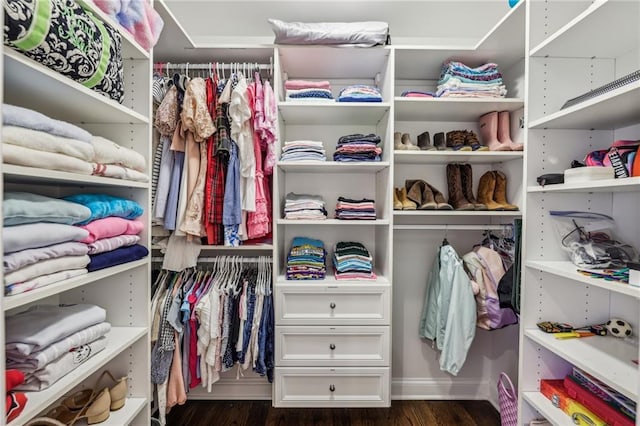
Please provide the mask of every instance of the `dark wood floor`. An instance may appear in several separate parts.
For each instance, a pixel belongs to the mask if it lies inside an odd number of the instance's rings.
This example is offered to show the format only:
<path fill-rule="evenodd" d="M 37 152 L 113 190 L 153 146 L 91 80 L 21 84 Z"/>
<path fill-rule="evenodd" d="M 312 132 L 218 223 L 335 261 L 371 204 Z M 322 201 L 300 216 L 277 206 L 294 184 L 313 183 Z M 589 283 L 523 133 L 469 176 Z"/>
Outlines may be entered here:
<path fill-rule="evenodd" d="M 343 409 L 307 408 L 303 409 L 281 408 L 273 408 L 270 401 L 189 401 L 186 405 L 173 408 L 167 418 L 168 426 L 323 426 L 500 426 L 500 421 L 498 413 L 488 401 L 393 401 L 391 408 Z"/>

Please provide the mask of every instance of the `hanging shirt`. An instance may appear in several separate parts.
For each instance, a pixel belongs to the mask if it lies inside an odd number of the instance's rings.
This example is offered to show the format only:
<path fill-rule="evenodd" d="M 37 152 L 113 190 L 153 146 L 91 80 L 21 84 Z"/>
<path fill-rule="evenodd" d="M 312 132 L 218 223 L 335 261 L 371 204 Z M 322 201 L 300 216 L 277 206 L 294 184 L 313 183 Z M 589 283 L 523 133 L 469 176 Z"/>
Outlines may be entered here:
<path fill-rule="evenodd" d="M 239 149 L 240 169 L 240 181 L 242 209 L 246 211 L 255 211 L 255 157 L 253 145 L 253 140 L 251 128 L 251 111 L 249 101 L 248 86 L 245 77 L 240 74 L 238 82 L 231 95 L 231 101 L 229 107 L 229 115 L 231 119 L 231 137 L 237 144 Z"/>

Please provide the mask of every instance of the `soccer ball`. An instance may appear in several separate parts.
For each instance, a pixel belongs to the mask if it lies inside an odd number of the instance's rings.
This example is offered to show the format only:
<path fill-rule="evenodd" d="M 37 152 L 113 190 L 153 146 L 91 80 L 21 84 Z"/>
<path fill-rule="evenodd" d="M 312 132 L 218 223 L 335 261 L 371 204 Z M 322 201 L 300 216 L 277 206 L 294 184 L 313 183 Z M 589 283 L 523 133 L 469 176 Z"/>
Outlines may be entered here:
<path fill-rule="evenodd" d="M 621 338 L 630 337 L 632 334 L 632 328 L 630 324 L 622 319 L 612 318 L 606 323 L 606 327 L 610 335 Z"/>

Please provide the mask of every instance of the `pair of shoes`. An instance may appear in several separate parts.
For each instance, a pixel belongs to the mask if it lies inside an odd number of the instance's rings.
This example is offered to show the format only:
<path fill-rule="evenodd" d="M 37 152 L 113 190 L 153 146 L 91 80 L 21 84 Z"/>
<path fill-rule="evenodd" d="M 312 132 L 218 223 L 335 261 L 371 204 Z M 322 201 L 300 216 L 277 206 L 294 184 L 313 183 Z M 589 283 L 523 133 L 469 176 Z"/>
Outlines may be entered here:
<path fill-rule="evenodd" d="M 488 147 L 490 151 L 523 151 L 524 145 L 520 143 L 515 143 L 511 140 L 510 133 L 510 111 L 503 111 L 499 112 L 495 111 L 485 114 L 479 118 L 479 130 L 484 144 Z"/>
<path fill-rule="evenodd" d="M 472 168 L 470 164 L 463 164 L 449 163 L 446 168 L 446 172 L 449 196 L 449 202 L 453 207 L 454 210 L 468 211 L 471 210 L 487 210 L 487 206 L 474 197 L 473 190 Z"/>
<path fill-rule="evenodd" d="M 490 148 L 481 145 L 475 132 L 466 130 L 455 130 L 447 133 L 446 136 L 446 146 L 455 151 L 486 151 Z"/>
<path fill-rule="evenodd" d="M 480 178 L 478 190 L 478 198 L 479 202 L 484 203 L 490 211 L 500 210 L 515 211 L 519 210 L 518 206 L 507 203 L 506 194 L 507 179 L 505 174 L 500 171 L 488 171 Z"/>
<path fill-rule="evenodd" d="M 127 376 L 122 377 L 117 381 L 109 371 L 104 371 L 99 378 L 94 389 L 95 390 L 87 389 L 77 392 L 70 396 L 65 398 L 60 405 L 50 410 L 42 417 L 38 417 L 30 421 L 26 426 L 71 426 L 84 418 L 89 425 L 105 422 L 110 416 L 110 411 L 115 411 L 121 408 L 125 405 L 128 390 L 127 383 Z M 105 386 L 101 391 L 96 391 L 106 374 L 115 384 L 110 388 Z"/>
<path fill-rule="evenodd" d="M 407 191 L 405 187 L 400 188 L 394 188 L 394 210 L 417 210 L 417 205 L 407 197 Z"/>
<path fill-rule="evenodd" d="M 452 210 L 452 206 L 446 202 L 442 193 L 434 187 L 423 180 L 405 180 L 405 187 L 408 199 L 416 203 L 418 210 Z"/>
<path fill-rule="evenodd" d="M 400 132 L 394 132 L 394 148 L 397 150 L 420 150 L 420 148 L 413 144 L 408 133 L 401 134 Z"/>

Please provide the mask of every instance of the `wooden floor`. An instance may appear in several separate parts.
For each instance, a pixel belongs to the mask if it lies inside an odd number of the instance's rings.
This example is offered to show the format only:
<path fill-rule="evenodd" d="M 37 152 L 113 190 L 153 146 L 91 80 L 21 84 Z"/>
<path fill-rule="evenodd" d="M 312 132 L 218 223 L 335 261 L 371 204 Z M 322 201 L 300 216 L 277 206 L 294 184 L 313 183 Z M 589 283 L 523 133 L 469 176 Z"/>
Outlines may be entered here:
<path fill-rule="evenodd" d="M 173 408 L 167 418 L 167 426 L 305 426 L 309 425 L 330 426 L 500 426 L 500 421 L 498 413 L 488 401 L 393 401 L 391 408 L 343 409 L 307 408 L 303 409 L 291 408 L 273 408 L 270 401 L 189 401 L 186 405 Z"/>

